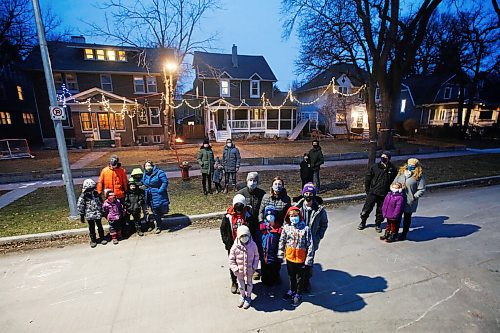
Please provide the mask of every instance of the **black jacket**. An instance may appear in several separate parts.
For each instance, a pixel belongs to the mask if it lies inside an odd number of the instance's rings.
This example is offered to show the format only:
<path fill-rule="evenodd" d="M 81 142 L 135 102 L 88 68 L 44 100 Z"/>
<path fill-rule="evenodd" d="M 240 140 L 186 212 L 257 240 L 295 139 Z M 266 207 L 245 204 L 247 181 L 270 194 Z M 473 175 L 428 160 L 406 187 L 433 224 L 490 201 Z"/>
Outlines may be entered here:
<path fill-rule="evenodd" d="M 319 170 L 321 165 L 324 164 L 324 157 L 320 146 L 311 149 L 308 154 L 309 154 L 311 168 L 314 170 Z"/>
<path fill-rule="evenodd" d="M 312 182 L 313 180 L 313 171 L 308 161 L 303 160 L 300 164 L 300 174 L 301 180 L 303 180 L 305 182 Z"/>
<path fill-rule="evenodd" d="M 125 197 L 124 204 L 128 213 L 136 213 L 141 211 L 145 203 L 145 191 L 139 188 L 137 188 L 133 191 L 129 190 L 127 190 Z"/>
<path fill-rule="evenodd" d="M 247 204 L 250 209 L 251 217 L 249 223 L 249 228 L 252 236 L 255 241 L 255 237 L 260 230 L 259 227 L 259 223 L 258 219 L 261 205 L 262 199 L 266 193 L 265 191 L 257 187 L 251 192 L 247 185 L 245 187 L 239 190 L 236 194 L 242 194 L 246 199 Z"/>
<path fill-rule="evenodd" d="M 366 193 L 381 196 L 385 196 L 389 192 L 391 184 L 397 175 L 397 171 L 393 164 L 389 162 L 386 167 L 380 162 L 372 165 L 369 169 L 366 175 L 365 180 L 365 189 Z"/>

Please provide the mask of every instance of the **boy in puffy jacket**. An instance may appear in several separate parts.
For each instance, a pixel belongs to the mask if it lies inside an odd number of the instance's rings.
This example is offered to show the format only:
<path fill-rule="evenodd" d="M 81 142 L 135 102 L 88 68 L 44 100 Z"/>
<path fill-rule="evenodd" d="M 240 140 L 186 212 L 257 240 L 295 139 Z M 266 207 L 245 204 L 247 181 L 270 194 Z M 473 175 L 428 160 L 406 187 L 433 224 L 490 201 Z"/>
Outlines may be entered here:
<path fill-rule="evenodd" d="M 387 219 L 387 224 L 385 234 L 379 238 L 387 242 L 392 242 L 397 240 L 397 236 L 400 222 L 404 207 L 404 194 L 401 192 L 403 191 L 401 183 L 396 182 L 390 186 L 390 192 L 386 196 L 383 203 L 382 210 L 383 217 Z"/>
<path fill-rule="evenodd" d="M 84 223 L 86 217 L 89 227 L 90 245 L 93 249 L 97 246 L 97 242 L 95 228 L 97 226 L 99 237 L 99 241 L 102 245 L 106 245 L 108 243 L 104 238 L 104 232 L 101 221 L 102 215 L 102 204 L 99 195 L 96 190 L 96 183 L 91 179 L 86 179 L 83 183 L 82 193 L 78 199 L 77 205 L 80 216 L 80 221 Z"/>
<path fill-rule="evenodd" d="M 281 237 L 282 229 L 278 222 L 276 221 L 275 210 L 274 206 L 266 206 L 264 213 L 264 221 L 260 225 L 262 252 L 260 257 L 261 263 L 262 277 L 262 282 L 266 285 L 270 286 L 280 284 L 280 274 L 281 262 L 278 258 L 278 249 L 280 237 Z"/>
<path fill-rule="evenodd" d="M 288 209 L 285 219 L 285 224 L 280 238 L 279 245 L 278 258 L 285 258 L 290 282 L 290 289 L 282 298 L 286 300 L 291 300 L 292 306 L 298 306 L 301 301 L 306 271 L 306 266 L 312 266 L 314 259 L 314 249 L 311 232 L 309 228 L 303 220 L 300 209 L 295 206 L 293 206 Z"/>
<path fill-rule="evenodd" d="M 114 193 L 110 190 L 106 190 L 104 191 L 106 199 L 103 205 L 103 212 L 108 221 L 109 225 L 109 229 L 112 239 L 113 244 L 118 244 L 118 240 L 121 236 L 121 226 L 120 221 L 122 217 L 122 208 L 120 200 L 116 198 Z"/>
<path fill-rule="evenodd" d="M 249 309 L 251 302 L 251 296 L 253 287 L 252 276 L 258 267 L 259 259 L 258 249 L 256 243 L 252 240 L 249 228 L 246 225 L 242 225 L 237 228 L 237 236 L 229 252 L 229 262 L 230 268 L 237 278 L 240 290 L 240 298 L 237 306 L 240 308 Z"/>
<path fill-rule="evenodd" d="M 212 182 L 214 183 L 216 190 L 217 193 L 222 193 L 223 189 L 221 184 L 224 173 L 224 168 L 220 161 L 219 157 L 218 156 L 215 160 L 213 173 L 212 176 Z"/>
<path fill-rule="evenodd" d="M 126 215 L 127 227 L 131 227 L 131 217 L 133 218 L 134 224 L 136 231 L 139 236 L 144 236 L 143 232 L 141 229 L 141 214 L 143 210 L 145 203 L 145 190 L 141 189 L 139 185 L 135 183 L 132 177 L 129 180 L 129 187 L 127 191 L 125 196 L 124 205 L 126 209 Z"/>

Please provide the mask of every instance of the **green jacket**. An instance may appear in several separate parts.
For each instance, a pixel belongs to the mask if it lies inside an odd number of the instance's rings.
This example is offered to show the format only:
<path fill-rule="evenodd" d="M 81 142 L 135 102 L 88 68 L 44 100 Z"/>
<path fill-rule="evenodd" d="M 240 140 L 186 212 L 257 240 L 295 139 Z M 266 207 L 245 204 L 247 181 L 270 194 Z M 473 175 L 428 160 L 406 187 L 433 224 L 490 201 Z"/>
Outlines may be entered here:
<path fill-rule="evenodd" d="M 312 148 L 309 152 L 310 164 L 312 169 L 314 170 L 318 170 L 323 163 L 324 165 L 324 157 L 321 149 L 319 146 L 316 148 Z"/>
<path fill-rule="evenodd" d="M 199 152 L 198 155 L 197 160 L 200 166 L 201 172 L 205 174 L 209 174 L 213 173 L 214 167 L 214 155 L 212 150 L 211 147 L 206 148 L 202 147 Z"/>

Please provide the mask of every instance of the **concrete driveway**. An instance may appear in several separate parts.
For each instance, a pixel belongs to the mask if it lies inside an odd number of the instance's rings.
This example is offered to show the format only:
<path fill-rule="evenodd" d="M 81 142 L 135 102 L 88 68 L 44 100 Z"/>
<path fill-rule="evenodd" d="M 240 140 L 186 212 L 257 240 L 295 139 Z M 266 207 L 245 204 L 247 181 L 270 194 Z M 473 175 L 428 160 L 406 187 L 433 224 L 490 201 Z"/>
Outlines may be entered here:
<path fill-rule="evenodd" d="M 498 213 L 500 209 L 500 186 L 487 187 L 446 190 L 428 194 L 422 199 L 407 241 L 391 244 L 382 243 L 373 228 L 356 231 L 360 205 L 329 210 L 330 226 L 317 254 L 313 280 L 313 291 L 296 310 L 280 299 L 287 284 L 285 269 L 281 270 L 284 286 L 274 290 L 264 288 L 257 282 L 252 308 L 245 310 L 236 308 L 237 296 L 230 294 L 227 259 L 217 229 L 189 229 L 141 238 L 134 237 L 115 246 L 110 244 L 92 249 L 85 244 L 59 249 L 49 249 L 3 256 L 0 261 L 0 332 L 335 332 L 500 332 L 500 233 Z"/>

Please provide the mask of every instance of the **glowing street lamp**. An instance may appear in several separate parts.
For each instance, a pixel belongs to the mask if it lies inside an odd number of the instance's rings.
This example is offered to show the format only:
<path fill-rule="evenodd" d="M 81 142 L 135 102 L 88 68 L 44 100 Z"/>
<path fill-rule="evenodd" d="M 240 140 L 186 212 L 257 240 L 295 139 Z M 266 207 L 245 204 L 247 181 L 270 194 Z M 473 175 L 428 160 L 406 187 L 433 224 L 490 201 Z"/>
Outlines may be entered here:
<path fill-rule="evenodd" d="M 171 61 L 167 61 L 163 67 L 163 72 L 165 87 L 165 98 L 166 102 L 164 114 L 164 145 L 165 149 L 171 149 L 171 141 L 174 127 L 173 126 L 173 111 L 171 105 L 174 99 L 173 92 L 173 75 L 177 70 L 178 66 L 176 62 Z"/>

